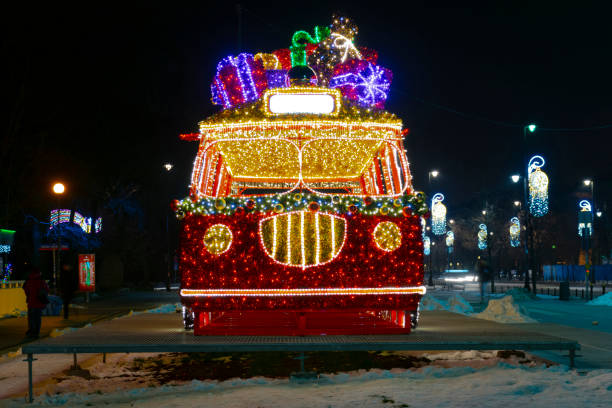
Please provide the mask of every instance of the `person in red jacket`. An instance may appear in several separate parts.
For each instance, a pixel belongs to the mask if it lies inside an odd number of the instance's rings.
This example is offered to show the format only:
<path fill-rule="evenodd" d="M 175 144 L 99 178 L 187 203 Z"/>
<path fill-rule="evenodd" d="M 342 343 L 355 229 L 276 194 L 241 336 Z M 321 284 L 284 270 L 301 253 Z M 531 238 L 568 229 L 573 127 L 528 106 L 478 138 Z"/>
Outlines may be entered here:
<path fill-rule="evenodd" d="M 38 338 L 40 333 L 41 325 L 41 319 L 42 311 L 49 302 L 48 299 L 49 288 L 46 282 L 43 280 L 39 269 L 31 265 L 29 273 L 23 286 L 26 296 L 26 300 L 28 308 L 28 330 L 25 335 L 30 338 Z"/>

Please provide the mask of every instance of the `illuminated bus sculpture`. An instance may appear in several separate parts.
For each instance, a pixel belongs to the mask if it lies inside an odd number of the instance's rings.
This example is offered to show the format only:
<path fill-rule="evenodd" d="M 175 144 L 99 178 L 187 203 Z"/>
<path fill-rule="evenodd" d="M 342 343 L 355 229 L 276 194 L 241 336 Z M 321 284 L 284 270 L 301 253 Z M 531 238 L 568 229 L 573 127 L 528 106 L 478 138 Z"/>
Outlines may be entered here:
<path fill-rule="evenodd" d="M 172 203 L 181 224 L 180 248 L 181 298 L 187 317 L 192 317 L 195 335 L 237 334 L 290 335 L 407 333 L 417 324 L 419 299 L 426 292 L 423 283 L 423 248 L 421 219 L 428 211 L 423 195 L 413 190 L 408 163 L 404 152 L 402 122 L 396 116 L 382 109 L 390 86 L 391 71 L 376 65 L 377 53 L 372 50 L 353 46 L 356 29 L 346 18 L 335 18 L 330 28 L 316 27 L 314 37 L 303 31 L 295 33 L 291 48 L 253 55 L 244 53 L 221 61 L 212 85 L 213 102 L 225 109 L 199 123 L 199 133 L 182 135 L 183 140 L 199 142 L 188 198 Z M 335 61 L 334 67 L 322 65 L 322 61 Z"/>

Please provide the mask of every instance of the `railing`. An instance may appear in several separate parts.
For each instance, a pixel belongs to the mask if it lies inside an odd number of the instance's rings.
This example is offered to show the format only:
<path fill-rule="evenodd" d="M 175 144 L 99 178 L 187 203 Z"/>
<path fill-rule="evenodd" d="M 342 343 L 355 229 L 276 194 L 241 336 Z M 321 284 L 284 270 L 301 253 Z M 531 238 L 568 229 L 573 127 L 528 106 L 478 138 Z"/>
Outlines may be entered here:
<path fill-rule="evenodd" d="M 24 285 L 22 284 L 26 281 L 20 280 L 14 280 L 10 281 L 5 281 L 7 282 L 1 281 L 0 284 L 0 289 L 7 289 L 20 288 Z"/>
<path fill-rule="evenodd" d="M 577 298 L 592 299 L 605 294 L 610 291 L 610 283 L 606 281 L 599 281 L 589 287 L 588 292 L 584 286 L 584 282 L 570 282 L 570 295 Z M 536 281 L 537 293 L 543 295 L 559 296 L 559 282 L 553 281 Z M 503 293 L 514 288 L 518 288 L 523 287 L 523 283 L 519 281 L 495 281 L 493 293 Z M 447 282 L 442 279 L 434 279 L 435 286 L 450 290 L 465 290 L 465 284 L 474 282 Z M 490 282 L 487 282 L 487 290 L 490 290 Z"/>

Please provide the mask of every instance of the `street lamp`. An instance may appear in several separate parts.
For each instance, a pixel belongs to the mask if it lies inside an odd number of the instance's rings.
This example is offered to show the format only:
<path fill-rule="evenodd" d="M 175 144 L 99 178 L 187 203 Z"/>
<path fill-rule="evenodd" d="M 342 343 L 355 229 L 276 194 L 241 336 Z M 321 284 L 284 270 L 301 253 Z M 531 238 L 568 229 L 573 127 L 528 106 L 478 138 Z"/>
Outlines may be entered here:
<path fill-rule="evenodd" d="M 515 203 L 513 203 L 515 207 L 519 207 L 521 206 L 521 202 L 517 200 L 515 201 L 513 202 Z"/>
<path fill-rule="evenodd" d="M 520 175 L 516 174 L 512 175 L 511 174 L 511 179 L 513 183 L 518 183 L 518 182 L 520 179 Z"/>
<path fill-rule="evenodd" d="M 53 192 L 58 195 L 60 195 L 64 193 L 65 189 L 65 187 L 63 183 L 59 182 L 56 182 L 52 187 Z"/>
<path fill-rule="evenodd" d="M 59 223 L 54 226 L 56 234 L 56 246 L 53 252 L 53 285 L 55 290 L 57 290 L 57 281 L 58 275 L 61 265 L 60 256 L 61 252 L 60 241 L 60 225 Z M 65 191 L 65 185 L 60 182 L 53 183 L 52 190 L 56 196 L 57 210 L 60 211 L 60 200 L 61 196 Z"/>

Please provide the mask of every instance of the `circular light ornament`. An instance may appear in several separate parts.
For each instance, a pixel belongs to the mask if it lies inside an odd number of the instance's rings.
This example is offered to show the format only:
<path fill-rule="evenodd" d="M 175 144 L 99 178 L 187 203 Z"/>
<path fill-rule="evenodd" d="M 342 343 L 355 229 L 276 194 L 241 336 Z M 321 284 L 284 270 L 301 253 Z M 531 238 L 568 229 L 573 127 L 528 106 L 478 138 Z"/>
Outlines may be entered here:
<path fill-rule="evenodd" d="M 379 248 L 385 251 L 390 252 L 395 250 L 400 247 L 401 243 L 401 233 L 400 229 L 396 223 L 388 221 L 385 221 L 378 224 L 375 228 L 373 233 L 373 237 L 376 244 Z"/>
<path fill-rule="evenodd" d="M 214 255 L 219 255 L 225 252 L 230 248 L 232 241 L 232 234 L 230 228 L 223 224 L 215 224 L 207 229 L 204 238 L 204 244 L 207 250 Z"/>

